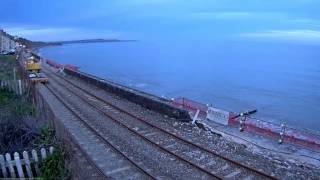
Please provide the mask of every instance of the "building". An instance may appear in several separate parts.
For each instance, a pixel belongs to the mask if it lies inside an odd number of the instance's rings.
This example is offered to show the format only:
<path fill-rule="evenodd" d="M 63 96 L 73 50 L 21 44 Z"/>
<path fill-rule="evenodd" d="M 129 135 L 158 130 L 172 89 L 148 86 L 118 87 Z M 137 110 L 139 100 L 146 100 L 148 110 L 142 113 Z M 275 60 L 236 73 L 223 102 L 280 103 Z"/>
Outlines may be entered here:
<path fill-rule="evenodd" d="M 3 54 L 10 52 L 15 50 L 16 46 L 16 42 L 15 42 L 13 37 L 6 33 L 5 31 L 1 30 L 0 31 L 0 53 Z"/>
<path fill-rule="evenodd" d="M 0 30 L 0 54 L 2 54 L 4 47 L 3 48 L 4 35 L 4 31 L 2 30 Z"/>

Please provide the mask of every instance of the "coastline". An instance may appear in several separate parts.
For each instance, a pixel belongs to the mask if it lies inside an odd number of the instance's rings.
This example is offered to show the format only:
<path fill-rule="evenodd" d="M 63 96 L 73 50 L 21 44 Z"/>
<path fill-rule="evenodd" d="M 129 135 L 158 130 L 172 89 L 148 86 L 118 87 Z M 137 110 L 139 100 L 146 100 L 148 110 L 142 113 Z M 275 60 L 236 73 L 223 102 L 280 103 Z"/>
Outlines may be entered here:
<path fill-rule="evenodd" d="M 277 150 L 266 148 L 261 147 L 263 146 L 255 145 L 254 143 L 246 142 L 240 139 L 241 136 L 236 137 L 232 137 L 222 130 L 226 127 L 221 127 L 219 131 L 217 127 L 213 128 L 207 127 L 206 125 L 202 125 L 205 127 L 200 128 L 190 123 L 182 122 L 176 121 L 178 122 L 172 121 L 175 120 L 165 117 L 166 120 L 169 121 L 170 127 L 189 126 L 193 127 L 194 131 L 204 132 L 204 135 L 212 133 L 215 136 L 221 136 L 220 140 L 226 143 L 233 143 L 237 146 L 240 146 L 245 149 L 240 150 L 239 154 L 249 151 L 254 155 L 261 157 L 277 162 L 276 159 L 282 162 L 287 161 L 284 159 L 290 158 L 290 162 L 297 165 L 301 163 L 305 165 L 316 166 L 320 163 L 315 159 L 311 162 L 312 157 L 308 156 L 304 154 L 300 154 L 296 152 L 284 153 L 276 149 Z M 100 88 L 105 89 L 105 86 L 102 84 L 108 83 L 99 78 L 95 77 L 91 77 L 81 73 L 79 76 L 73 78 L 86 82 L 88 82 Z M 279 146 L 287 150 L 288 146 Z M 72 74 L 66 73 L 70 75 L 66 77 L 74 76 Z M 277 144 L 275 141 L 271 144 Z M 76 73 L 75 71 L 71 73 Z M 118 93 L 115 94 L 119 95 Z M 69 70 L 66 71 L 69 72 Z"/>
<path fill-rule="evenodd" d="M 259 134 L 263 136 L 267 136 L 264 138 L 269 138 L 274 139 L 274 137 L 278 138 L 278 126 L 280 129 L 280 125 L 268 122 L 262 120 L 258 120 L 257 122 L 250 120 L 248 123 L 248 127 L 252 128 L 254 129 L 247 129 L 250 130 L 254 134 Z M 157 96 L 157 95 L 140 90 L 121 84 L 99 77 L 86 73 L 80 71 L 78 72 L 82 74 L 81 77 L 82 77 L 86 76 L 90 78 L 97 79 L 102 82 L 105 82 L 110 83 L 116 86 L 127 89 L 131 91 L 132 90 L 141 94 L 144 94 L 148 96 L 153 98 L 160 99 L 168 103 L 172 104 L 174 101 L 161 97 Z M 288 136 L 288 137 L 285 138 L 291 137 L 293 138 L 293 142 L 298 140 L 300 141 L 302 140 L 298 137 L 302 135 L 297 136 L 294 134 L 291 131 L 301 134 L 297 128 L 293 128 L 289 126 L 286 126 L 287 131 L 291 132 Z M 231 119 L 228 124 L 231 126 L 229 128 L 236 126 L 240 125 L 239 124 L 236 120 L 231 118 Z M 185 110 L 190 111 L 188 112 L 192 114 L 192 117 L 195 113 L 193 109 L 186 108 Z M 312 143 L 313 141 L 311 137 L 311 140 L 305 141 L 308 143 L 305 145 L 309 146 L 309 145 L 313 147 Z M 230 117 L 235 116 L 236 112 L 230 112 Z M 271 125 L 270 126 L 270 127 L 262 125 L 266 123 Z M 207 119 L 203 119 L 199 117 L 202 123 Z M 203 110 L 202 114 L 206 114 L 206 110 Z M 308 134 L 307 136 L 306 134 L 306 139 L 310 139 Z M 126 97 L 130 99 L 131 95 L 127 96 Z M 303 131 L 301 132 L 309 132 L 302 129 Z M 66 65 L 69 66 L 76 66 L 74 65 Z M 62 67 L 64 66 L 62 65 L 58 65 Z M 268 129 L 270 128 L 275 128 L 273 129 Z M 178 104 L 179 108 L 180 104 Z M 258 123 L 262 122 L 262 124 Z M 276 138 L 275 143 L 277 140 Z M 91 81 L 90 79 L 89 82 Z"/>

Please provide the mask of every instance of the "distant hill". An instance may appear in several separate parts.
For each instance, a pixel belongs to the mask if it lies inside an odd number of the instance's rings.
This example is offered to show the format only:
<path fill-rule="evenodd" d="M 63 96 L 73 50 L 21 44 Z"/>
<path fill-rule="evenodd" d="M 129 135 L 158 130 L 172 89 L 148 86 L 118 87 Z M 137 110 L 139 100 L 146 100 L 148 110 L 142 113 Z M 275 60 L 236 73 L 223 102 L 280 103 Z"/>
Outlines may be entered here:
<path fill-rule="evenodd" d="M 128 40 L 110 39 L 89 39 L 79 40 L 61 41 L 46 42 L 40 41 L 31 41 L 27 39 L 23 38 L 18 38 L 15 40 L 22 44 L 27 46 L 29 48 L 37 48 L 47 46 L 59 46 L 65 44 L 85 43 L 93 43 L 110 42 L 127 42 L 136 41 L 134 40 Z"/>
<path fill-rule="evenodd" d="M 76 40 L 64 41 L 60 41 L 50 42 L 52 43 L 67 44 L 82 43 L 93 43 L 108 42 L 120 42 L 135 41 L 133 40 L 127 40 L 111 39 L 85 39 L 83 40 Z"/>
<path fill-rule="evenodd" d="M 51 42 L 34 41 L 33 41 L 23 38 L 20 37 L 14 40 L 19 43 L 24 45 L 29 48 L 36 48 L 46 46 L 53 46 L 62 45 L 61 43 Z"/>

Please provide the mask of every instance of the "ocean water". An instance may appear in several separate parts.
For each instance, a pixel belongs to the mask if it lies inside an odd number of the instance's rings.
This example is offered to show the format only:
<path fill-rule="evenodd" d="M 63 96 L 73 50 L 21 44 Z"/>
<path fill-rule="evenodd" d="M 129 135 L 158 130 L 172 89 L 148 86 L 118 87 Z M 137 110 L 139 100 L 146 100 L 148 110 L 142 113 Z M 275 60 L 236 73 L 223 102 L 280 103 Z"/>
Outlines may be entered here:
<path fill-rule="evenodd" d="M 320 46 L 313 45 L 265 42 L 230 41 L 216 42 L 218 41 L 194 42 L 148 42 L 138 41 L 136 42 L 100 43 L 84 44 L 75 44 L 42 48 L 39 53 L 46 58 L 54 60 L 60 63 L 72 64 L 80 67 L 82 71 L 89 73 L 158 95 L 170 98 L 175 97 L 187 97 L 205 103 L 211 103 L 216 107 L 231 111 L 240 112 L 249 110 L 258 109 L 257 117 L 273 122 L 282 123 L 296 127 L 320 130 Z"/>

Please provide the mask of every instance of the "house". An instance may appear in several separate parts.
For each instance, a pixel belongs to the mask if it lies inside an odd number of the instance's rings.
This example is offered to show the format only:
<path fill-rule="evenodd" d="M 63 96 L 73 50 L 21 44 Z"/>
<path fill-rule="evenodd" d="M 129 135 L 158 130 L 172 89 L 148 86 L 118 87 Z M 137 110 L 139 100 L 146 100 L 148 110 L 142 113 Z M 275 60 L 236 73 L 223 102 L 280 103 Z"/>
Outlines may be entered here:
<path fill-rule="evenodd" d="M 4 31 L 0 29 L 0 54 L 5 54 L 10 52 L 15 51 L 16 46 L 16 42 L 15 42 L 13 37 L 8 34 Z"/>

